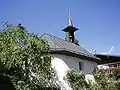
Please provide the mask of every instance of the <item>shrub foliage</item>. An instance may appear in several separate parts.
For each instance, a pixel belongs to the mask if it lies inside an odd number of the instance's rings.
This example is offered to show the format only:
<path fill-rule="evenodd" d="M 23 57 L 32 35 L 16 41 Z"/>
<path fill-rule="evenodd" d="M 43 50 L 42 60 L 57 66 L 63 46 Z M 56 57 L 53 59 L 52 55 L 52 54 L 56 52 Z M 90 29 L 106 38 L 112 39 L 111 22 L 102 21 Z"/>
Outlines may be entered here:
<path fill-rule="evenodd" d="M 85 79 L 85 74 L 81 72 L 76 72 L 72 70 L 69 70 L 66 75 L 66 79 L 70 84 L 71 87 L 75 90 L 120 90 L 120 79 L 119 79 L 120 77 L 118 77 L 120 74 L 119 70 L 117 70 L 109 72 L 103 69 L 99 69 L 97 70 L 93 73 L 94 79 L 95 77 L 95 82 L 93 82 L 89 80 L 88 81 L 87 83 Z"/>

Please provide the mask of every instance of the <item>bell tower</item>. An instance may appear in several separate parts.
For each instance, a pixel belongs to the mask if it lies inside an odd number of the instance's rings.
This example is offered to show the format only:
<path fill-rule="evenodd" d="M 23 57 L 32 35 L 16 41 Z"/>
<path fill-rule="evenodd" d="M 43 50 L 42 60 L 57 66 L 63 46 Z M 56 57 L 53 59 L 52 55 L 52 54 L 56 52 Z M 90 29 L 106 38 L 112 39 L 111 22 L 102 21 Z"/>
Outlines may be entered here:
<path fill-rule="evenodd" d="M 69 11 L 68 24 L 68 26 L 61 31 L 67 32 L 66 33 L 66 35 L 65 40 L 72 43 L 75 43 L 75 39 L 74 32 L 78 30 L 78 28 L 74 27 L 71 19 L 71 14 L 69 9 Z"/>

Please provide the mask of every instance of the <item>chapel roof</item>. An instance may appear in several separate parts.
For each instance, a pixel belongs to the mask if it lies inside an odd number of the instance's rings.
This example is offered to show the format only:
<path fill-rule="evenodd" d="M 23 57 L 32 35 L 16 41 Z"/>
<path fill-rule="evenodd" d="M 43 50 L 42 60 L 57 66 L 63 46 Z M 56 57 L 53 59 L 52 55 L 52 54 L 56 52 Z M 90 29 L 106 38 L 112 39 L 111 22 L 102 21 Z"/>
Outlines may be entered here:
<path fill-rule="evenodd" d="M 42 35 L 41 38 L 45 38 L 44 41 L 48 44 L 50 48 L 50 52 L 52 53 L 61 54 L 71 55 L 76 57 L 81 58 L 88 60 L 95 61 L 96 62 L 100 60 L 100 59 L 95 56 L 79 45 L 79 46 L 73 43 L 67 41 L 61 38 L 56 37 L 52 35 L 48 34 L 47 35 L 46 33 Z"/>

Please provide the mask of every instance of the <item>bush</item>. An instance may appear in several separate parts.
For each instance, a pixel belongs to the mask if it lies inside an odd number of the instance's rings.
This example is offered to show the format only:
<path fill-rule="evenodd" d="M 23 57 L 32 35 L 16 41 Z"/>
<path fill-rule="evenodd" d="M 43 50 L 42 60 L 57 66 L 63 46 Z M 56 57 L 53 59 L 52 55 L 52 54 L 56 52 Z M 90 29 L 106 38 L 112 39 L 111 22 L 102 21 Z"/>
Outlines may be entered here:
<path fill-rule="evenodd" d="M 114 74 L 113 73 L 109 73 L 106 71 L 102 69 L 98 70 L 97 70 L 93 73 L 95 80 L 95 82 L 94 83 L 88 80 L 88 84 L 85 79 L 85 74 L 81 72 L 76 72 L 72 70 L 69 70 L 66 75 L 66 79 L 70 84 L 72 88 L 80 90 L 120 90 L 120 81 L 116 81 L 115 78 Z"/>
<path fill-rule="evenodd" d="M 81 72 L 79 73 L 80 72 L 76 72 L 72 70 L 68 70 L 66 77 L 66 79 L 70 84 L 72 87 L 73 88 L 81 88 L 82 89 L 89 88 L 89 86 L 85 80 L 85 74 Z"/>

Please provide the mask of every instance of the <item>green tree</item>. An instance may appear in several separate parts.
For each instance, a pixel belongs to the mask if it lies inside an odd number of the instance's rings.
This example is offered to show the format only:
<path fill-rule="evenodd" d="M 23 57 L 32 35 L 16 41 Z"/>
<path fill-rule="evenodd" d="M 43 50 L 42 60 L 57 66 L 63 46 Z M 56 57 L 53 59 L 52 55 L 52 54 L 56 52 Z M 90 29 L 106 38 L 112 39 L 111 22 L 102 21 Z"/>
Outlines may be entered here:
<path fill-rule="evenodd" d="M 26 29 L 19 24 L 18 26 L 8 25 L 10 24 L 6 23 L 3 25 L 3 29 L 0 33 L 0 76 L 5 76 L 9 77 L 12 82 L 12 83 L 16 89 L 17 90 L 37 90 L 41 88 L 50 87 L 56 87 L 58 86 L 55 81 L 54 78 L 55 74 L 52 68 L 51 67 L 51 56 L 47 53 L 45 53 L 49 51 L 49 46 L 45 44 L 45 42 L 41 39 L 35 35 L 31 33 L 28 33 Z"/>

